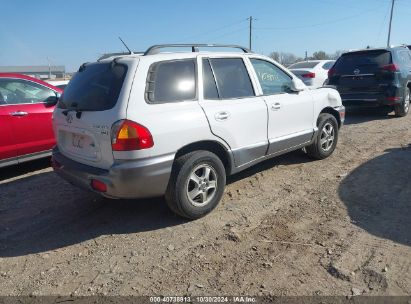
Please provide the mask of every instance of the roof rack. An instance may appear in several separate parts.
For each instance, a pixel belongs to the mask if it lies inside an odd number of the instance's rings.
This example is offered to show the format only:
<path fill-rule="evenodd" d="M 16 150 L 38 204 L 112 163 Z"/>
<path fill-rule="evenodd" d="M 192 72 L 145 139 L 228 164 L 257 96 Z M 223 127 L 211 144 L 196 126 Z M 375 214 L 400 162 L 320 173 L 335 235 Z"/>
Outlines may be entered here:
<path fill-rule="evenodd" d="M 203 47 L 207 47 L 228 48 L 233 48 L 240 49 L 245 53 L 252 53 L 250 50 L 244 47 L 236 45 L 213 44 L 212 44 L 163 44 L 159 45 L 154 45 L 148 48 L 144 54 L 145 55 L 150 55 L 155 54 L 157 50 L 164 48 L 179 48 L 190 47 L 192 51 L 193 52 L 199 52 L 198 48 Z"/>

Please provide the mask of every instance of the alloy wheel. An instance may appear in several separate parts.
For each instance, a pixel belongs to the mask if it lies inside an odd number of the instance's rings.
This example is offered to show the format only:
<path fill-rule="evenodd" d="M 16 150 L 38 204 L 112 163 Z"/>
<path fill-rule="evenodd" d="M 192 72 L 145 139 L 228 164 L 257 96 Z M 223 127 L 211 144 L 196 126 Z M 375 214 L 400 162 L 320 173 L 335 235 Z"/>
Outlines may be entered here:
<path fill-rule="evenodd" d="M 217 174 L 215 169 L 211 166 L 207 164 L 200 164 L 192 170 L 189 176 L 186 188 L 186 192 L 188 199 L 193 206 L 199 207 L 207 205 L 215 196 L 217 192 Z"/>

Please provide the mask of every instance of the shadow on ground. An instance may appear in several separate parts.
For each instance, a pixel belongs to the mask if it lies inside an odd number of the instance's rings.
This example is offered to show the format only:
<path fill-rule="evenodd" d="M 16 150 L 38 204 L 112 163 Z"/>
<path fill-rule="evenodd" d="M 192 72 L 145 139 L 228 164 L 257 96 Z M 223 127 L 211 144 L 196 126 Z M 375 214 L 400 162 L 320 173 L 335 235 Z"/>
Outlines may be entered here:
<path fill-rule="evenodd" d="M 49 167 L 50 167 L 50 158 L 45 158 L 37 160 L 28 162 L 27 162 L 20 164 L 6 167 L 0 168 L 0 182 L 4 180 L 13 178 L 17 177 L 21 175 L 27 174 L 34 171 L 45 169 Z"/>
<path fill-rule="evenodd" d="M 370 121 L 377 120 L 385 120 L 392 119 L 396 118 L 393 113 L 387 113 L 388 110 L 381 109 L 377 108 L 370 108 L 366 109 L 347 109 L 345 123 L 343 124 L 348 125 L 359 124 Z"/>
<path fill-rule="evenodd" d="M 136 200 L 109 200 L 90 192 L 83 191 L 70 185 L 58 177 L 53 172 L 47 171 L 13 180 L 0 184 L 0 257 L 11 257 L 43 252 L 57 249 L 87 241 L 104 235 L 138 233 L 146 231 L 151 231 L 182 224 L 187 221 L 170 212 L 163 198 Z M 308 157 L 301 151 L 297 151 L 266 161 L 230 178 L 227 183 L 232 183 L 262 171 L 271 169 L 275 166 L 302 163 L 309 161 Z M 41 162 L 15 168 L 14 173 L 0 172 L 0 180 L 18 176 L 36 169 L 42 169 L 45 163 Z"/>
<path fill-rule="evenodd" d="M 411 145 L 407 148 L 403 148 L 387 150 L 385 154 L 371 160 L 357 168 L 344 179 L 339 188 L 339 193 L 340 197 L 346 206 L 352 221 L 361 228 L 373 235 L 406 245 L 411 246 Z"/>
<path fill-rule="evenodd" d="M 305 152 L 300 149 L 298 150 L 294 151 L 274 158 L 266 160 L 247 169 L 227 178 L 227 184 L 233 183 L 242 179 L 247 178 L 257 173 L 272 169 L 276 166 L 281 165 L 286 165 L 301 164 L 314 161 L 308 157 Z"/>

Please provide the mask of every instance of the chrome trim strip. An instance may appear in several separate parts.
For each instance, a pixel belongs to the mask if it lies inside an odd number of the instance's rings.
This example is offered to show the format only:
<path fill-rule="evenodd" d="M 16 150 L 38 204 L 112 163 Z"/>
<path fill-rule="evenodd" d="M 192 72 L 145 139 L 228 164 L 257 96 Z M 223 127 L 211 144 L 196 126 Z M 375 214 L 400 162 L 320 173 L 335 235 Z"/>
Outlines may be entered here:
<path fill-rule="evenodd" d="M 346 75 L 341 75 L 341 77 L 355 77 L 370 76 L 375 76 L 375 74 L 356 74 L 358 75 L 353 74 L 350 74 Z"/>

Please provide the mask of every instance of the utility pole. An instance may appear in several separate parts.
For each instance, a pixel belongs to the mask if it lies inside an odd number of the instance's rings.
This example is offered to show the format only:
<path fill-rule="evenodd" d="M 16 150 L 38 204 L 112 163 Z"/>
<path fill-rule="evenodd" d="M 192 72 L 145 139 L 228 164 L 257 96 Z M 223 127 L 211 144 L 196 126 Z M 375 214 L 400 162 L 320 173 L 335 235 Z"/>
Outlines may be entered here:
<path fill-rule="evenodd" d="M 387 47 L 391 46 L 390 45 L 391 31 L 393 15 L 394 6 L 395 0 L 392 0 L 391 11 L 390 19 L 389 24 L 388 38 L 387 43 Z"/>
<path fill-rule="evenodd" d="M 51 78 L 51 66 L 49 57 L 46 57 L 48 62 L 49 77 L 50 80 Z"/>
<path fill-rule="evenodd" d="M 249 20 L 249 49 L 252 50 L 252 25 L 253 17 L 251 16 L 248 18 L 246 19 Z"/>

